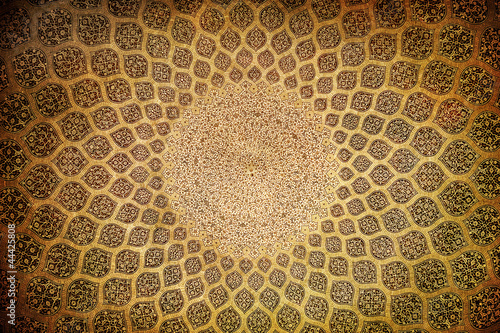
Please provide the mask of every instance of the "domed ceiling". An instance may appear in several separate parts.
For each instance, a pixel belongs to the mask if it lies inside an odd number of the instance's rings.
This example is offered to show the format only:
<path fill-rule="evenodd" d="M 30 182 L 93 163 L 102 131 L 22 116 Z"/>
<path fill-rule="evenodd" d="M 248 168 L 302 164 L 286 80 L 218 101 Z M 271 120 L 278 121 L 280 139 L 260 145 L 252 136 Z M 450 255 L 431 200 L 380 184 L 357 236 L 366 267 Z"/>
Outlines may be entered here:
<path fill-rule="evenodd" d="M 0 319 L 6 331 L 19 332 L 292 332 L 492 332 L 500 330 L 500 162 L 498 158 L 500 143 L 500 3 L 488 0 L 152 0 L 3 0 L 0 15 L 0 204 L 2 255 L 9 259 L 6 244 L 15 231 L 15 263 L 2 261 L 0 289 L 2 311 L 11 303 L 9 276 L 16 276 L 16 326 L 12 326 L 5 311 Z"/>

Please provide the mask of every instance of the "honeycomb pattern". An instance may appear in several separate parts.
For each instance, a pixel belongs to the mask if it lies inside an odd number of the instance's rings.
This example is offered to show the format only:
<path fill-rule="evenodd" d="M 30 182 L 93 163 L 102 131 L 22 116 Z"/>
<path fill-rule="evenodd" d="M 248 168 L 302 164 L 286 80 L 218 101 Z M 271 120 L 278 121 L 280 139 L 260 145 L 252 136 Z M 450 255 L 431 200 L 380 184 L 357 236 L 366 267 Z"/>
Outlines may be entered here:
<path fill-rule="evenodd" d="M 499 27 L 500 7 L 498 1 L 474 0 L 276 0 L 29 0 L 0 2 L 0 180 L 0 242 L 7 240 L 7 225 L 16 225 L 17 321 L 15 332 L 310 332 L 497 332 L 500 328 L 500 164 Z M 7 266 L 2 264 L 0 287 L 2 309 L 7 305 Z"/>

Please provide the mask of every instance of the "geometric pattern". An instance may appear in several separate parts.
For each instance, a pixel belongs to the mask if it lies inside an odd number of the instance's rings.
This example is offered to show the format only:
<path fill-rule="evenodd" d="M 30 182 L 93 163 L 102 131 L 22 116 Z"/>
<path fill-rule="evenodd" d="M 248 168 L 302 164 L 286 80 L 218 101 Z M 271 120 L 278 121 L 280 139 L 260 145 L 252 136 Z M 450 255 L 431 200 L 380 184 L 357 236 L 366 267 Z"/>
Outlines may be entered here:
<path fill-rule="evenodd" d="M 0 303 L 6 307 L 10 302 L 7 276 L 16 270 L 16 332 L 301 332 L 497 332 L 500 328 L 500 50 L 500 4 L 484 0 L 278 0 L 233 1 L 229 0 L 20 0 L 3 2 L 0 18 L 0 243 L 16 242 L 15 270 L 5 262 L 0 263 Z M 2 318 L 0 332 L 11 330 Z"/>

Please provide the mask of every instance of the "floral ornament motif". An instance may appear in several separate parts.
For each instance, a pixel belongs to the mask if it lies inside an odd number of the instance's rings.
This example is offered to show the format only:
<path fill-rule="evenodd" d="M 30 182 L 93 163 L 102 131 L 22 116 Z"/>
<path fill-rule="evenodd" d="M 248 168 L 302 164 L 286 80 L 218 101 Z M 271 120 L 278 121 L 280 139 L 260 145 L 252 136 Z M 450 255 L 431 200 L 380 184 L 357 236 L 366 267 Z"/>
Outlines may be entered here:
<path fill-rule="evenodd" d="M 441 330 L 449 329 L 462 323 L 463 319 L 462 319 L 464 307 L 462 299 L 457 294 L 448 292 L 449 293 L 444 293 L 432 298 L 428 298 L 428 317 L 429 323 L 434 329 Z"/>
<path fill-rule="evenodd" d="M 410 6 L 413 17 L 425 23 L 437 23 L 442 21 L 446 16 L 447 10 L 446 5 L 444 0 L 435 0 L 431 1 L 425 0 L 410 0 Z"/>
<path fill-rule="evenodd" d="M 439 53 L 440 54 L 455 62 L 463 62 L 468 60 L 471 58 L 474 48 L 474 35 L 471 30 L 460 25 L 456 24 L 451 24 L 444 27 L 441 31 L 439 37 L 440 42 Z"/>
<path fill-rule="evenodd" d="M 493 83 L 494 85 L 493 75 L 482 68 L 477 66 L 469 66 L 462 71 L 460 78 L 460 84 L 457 93 L 463 96 L 470 103 L 478 105 L 484 105 L 490 100 L 493 94 Z"/>
<path fill-rule="evenodd" d="M 40 164 L 33 167 L 28 173 L 25 179 L 19 183 L 35 198 L 38 199 L 45 199 L 49 197 L 60 182 L 61 180 L 50 166 L 44 164 Z"/>
<path fill-rule="evenodd" d="M 34 87 L 44 80 L 49 77 L 47 58 L 43 51 L 35 48 L 31 48 L 13 57 L 14 76 L 19 85 L 26 88 L 32 88 Z"/>
<path fill-rule="evenodd" d="M 364 284 L 375 283 L 377 280 L 377 269 L 375 265 L 371 262 L 367 260 L 363 260 L 354 263 L 353 268 L 353 275 L 356 282 Z M 334 285 L 341 290 L 338 290 L 338 292 L 346 293 L 347 294 L 336 295 L 337 300 L 344 298 L 343 302 L 350 304 L 352 304 L 352 300 L 354 292 L 354 288 L 351 284 L 347 282 L 343 283 L 339 282 Z M 332 289 L 332 300 L 334 295 L 333 292 L 334 289 Z M 350 287 L 353 290 L 349 290 Z"/>
<path fill-rule="evenodd" d="M 433 48 L 433 30 L 428 29 L 423 27 L 411 26 L 404 31 L 402 35 L 402 55 L 418 60 L 422 60 L 428 58 L 432 52 Z"/>
<path fill-rule="evenodd" d="M 419 160 L 409 149 L 401 148 L 394 152 L 394 153 L 388 162 L 392 165 L 397 172 L 403 173 L 407 173 L 411 171 L 418 162 Z"/>
<path fill-rule="evenodd" d="M 471 177 L 471 179 L 474 183 L 479 193 L 484 197 L 488 199 L 494 199 L 500 195 L 500 161 L 496 159 L 491 158 L 483 160 L 474 173 Z"/>
<path fill-rule="evenodd" d="M 47 46 L 55 46 L 71 40 L 72 20 L 72 16 L 69 11 L 62 9 L 55 9 L 50 11 L 44 12 L 38 20 L 38 35 L 42 43 Z"/>
<path fill-rule="evenodd" d="M 78 279 L 70 283 L 67 292 L 67 303 L 66 307 L 71 310 L 81 312 L 87 312 L 93 310 L 96 306 L 98 302 L 99 284 L 89 281 L 85 279 Z"/>
<path fill-rule="evenodd" d="M 71 107 L 71 104 L 66 89 L 62 85 L 55 83 L 50 83 L 38 91 L 31 94 L 35 102 L 39 112 L 43 115 L 47 117 L 54 117 L 62 113 Z"/>
<path fill-rule="evenodd" d="M 67 182 L 63 187 L 59 193 L 55 200 L 59 202 L 63 207 L 69 211 L 78 211 L 82 209 L 86 203 L 87 200 L 90 195 L 90 192 L 86 190 L 83 186 L 76 182 Z"/>
<path fill-rule="evenodd" d="M 374 65 L 370 64 L 363 68 L 361 75 L 361 86 L 373 89 L 379 89 L 383 84 L 385 79 L 385 75 L 386 69 L 382 66 Z"/>
<path fill-rule="evenodd" d="M 111 261 L 112 253 L 102 250 L 98 248 L 92 248 L 85 253 L 82 266 L 82 273 L 98 278 L 102 277 L 108 274 L 110 270 L 111 266 Z"/>
<path fill-rule="evenodd" d="M 308 39 L 299 43 L 295 48 L 295 52 L 300 62 L 301 61 L 305 61 L 313 58 L 316 52 L 316 49 L 312 39 Z M 320 72 L 329 72 L 333 71 L 336 67 L 336 58 L 335 54 L 331 53 L 329 54 L 325 54 L 321 56 L 318 60 L 318 67 L 320 67 Z M 293 68 L 289 69 L 292 70 Z"/>
<path fill-rule="evenodd" d="M 358 328 L 359 320 L 355 312 L 351 311 L 352 310 L 338 309 L 334 308 L 333 311 L 329 326 L 332 332 L 341 332 L 352 333 L 356 332 L 357 328 Z"/>
<path fill-rule="evenodd" d="M 431 225 L 443 216 L 438 207 L 436 202 L 432 199 L 428 197 L 421 197 L 415 201 L 412 205 L 408 206 L 407 208 L 416 224 L 422 227 L 427 227 Z"/>
<path fill-rule="evenodd" d="M 500 235 L 500 213 L 494 206 L 486 205 L 476 209 L 464 222 L 468 229 L 470 237 L 475 244 L 483 246 L 488 245 L 495 241 Z"/>
<path fill-rule="evenodd" d="M 388 190 L 393 200 L 398 203 L 404 203 L 408 202 L 411 198 L 417 194 L 416 190 L 412 186 L 411 182 L 406 179 L 398 179 L 389 186 Z"/>
<path fill-rule="evenodd" d="M 353 301 L 354 293 L 355 290 L 353 285 L 349 282 L 345 281 L 333 281 L 331 292 L 331 298 L 335 303 L 340 304 L 352 305 Z"/>
<path fill-rule="evenodd" d="M 422 291 L 427 293 L 431 293 L 438 290 L 448 286 L 447 278 L 447 274 L 446 267 L 443 262 L 437 259 L 428 259 L 414 266 L 415 278 L 415 283 L 418 289 Z"/>
<path fill-rule="evenodd" d="M 97 75 L 101 77 L 105 77 L 120 73 L 118 53 L 111 49 L 101 49 L 92 53 L 91 54 L 91 67 L 93 72 Z"/>
<path fill-rule="evenodd" d="M 417 182 L 421 189 L 427 192 L 431 192 L 437 190 L 447 178 L 447 177 L 438 164 L 431 162 L 426 162 L 420 166 L 416 173 L 412 176 Z"/>
<path fill-rule="evenodd" d="M 431 239 L 433 245 L 436 252 L 442 255 L 451 255 L 463 247 L 468 245 L 464 237 L 462 229 L 456 222 L 451 221 L 447 221 L 440 224 L 435 228 L 429 232 Z"/>
<path fill-rule="evenodd" d="M 259 19 L 262 25 L 270 32 L 274 31 L 283 25 L 284 21 L 284 13 L 274 2 L 269 5 L 261 10 L 259 14 Z"/>
<path fill-rule="evenodd" d="M 184 322 L 183 317 L 178 317 L 176 318 L 168 319 L 164 321 L 160 327 L 159 333 L 172 333 L 176 332 L 183 333 L 189 333 L 188 325 Z"/>
<path fill-rule="evenodd" d="M 103 101 L 102 97 L 101 88 L 98 82 L 94 80 L 90 79 L 85 79 L 70 86 L 76 103 L 77 104 L 82 107 L 91 107 L 98 103 Z"/>
<path fill-rule="evenodd" d="M 171 314 L 179 312 L 183 308 L 184 304 L 184 299 L 179 288 L 174 290 L 168 290 L 162 294 L 159 300 L 160 307 L 163 314 Z M 211 300 L 210 295 L 212 294 L 209 294 L 209 297 Z"/>
<path fill-rule="evenodd" d="M 439 61 L 432 61 L 426 66 L 422 79 L 422 87 L 426 89 L 435 94 L 442 95 L 446 94 L 452 89 L 455 75 L 457 68 L 450 66 L 443 62 Z"/>
<path fill-rule="evenodd" d="M 401 104 L 401 100 L 403 96 L 402 94 L 399 94 L 389 90 L 387 90 L 382 92 L 378 95 L 375 107 L 375 110 L 384 114 L 389 115 L 395 114 L 398 110 Z"/>
<path fill-rule="evenodd" d="M 229 296 L 225 288 L 221 285 L 217 286 L 219 287 L 214 288 L 209 292 L 208 297 L 213 305 L 215 309 L 216 309 L 225 304 L 229 300 Z M 261 303 L 267 308 L 274 310 L 274 308 L 278 303 L 274 304 L 273 300 L 268 299 L 266 296 L 266 289 L 260 296 Z M 182 300 L 182 296 L 179 289 L 178 294 L 180 295 L 176 295 L 174 301 L 181 302 Z M 178 304 L 179 311 L 183 304 Z M 271 302 L 273 302 L 274 307 L 271 306 Z M 273 293 L 272 296 L 278 296 Z"/>
<path fill-rule="evenodd" d="M 486 111 L 481 113 L 475 118 L 471 128 L 469 131 L 468 135 L 479 148 L 484 151 L 488 152 L 492 152 L 497 150 L 500 146 L 500 116 L 493 112 Z"/>
<path fill-rule="evenodd" d="M 220 11 L 214 8 L 207 8 L 202 14 L 200 18 L 200 25 L 202 28 L 204 30 L 215 35 L 216 35 L 225 23 L 224 16 Z"/>
<path fill-rule="evenodd" d="M 23 138 L 31 154 L 39 158 L 48 156 L 52 154 L 62 142 L 57 133 L 54 127 L 48 123 L 39 123 L 33 127 Z"/>
<path fill-rule="evenodd" d="M 500 33 L 500 28 L 488 27 L 484 31 L 481 37 L 481 40 L 479 52 L 478 59 L 484 62 L 498 71 L 500 68 L 500 52 L 495 44 L 499 37 Z"/>
<path fill-rule="evenodd" d="M 27 42 L 30 38 L 30 27 L 31 19 L 25 8 L 13 8 L 0 16 L 0 49 L 12 49 L 19 45 Z"/>
<path fill-rule="evenodd" d="M 172 29 L 172 36 L 175 41 L 186 44 L 190 45 L 193 41 L 196 30 L 195 26 L 191 21 L 177 16 L 174 21 Z M 221 38 L 222 41 L 222 38 L 224 35 Z"/>
<path fill-rule="evenodd" d="M 382 276 L 382 282 L 388 289 L 393 290 L 397 290 L 409 287 L 410 285 L 409 269 L 404 263 L 396 261 L 381 266 Z"/>
<path fill-rule="evenodd" d="M 214 53 L 216 49 L 216 44 L 214 39 L 205 36 L 201 34 L 196 44 L 196 50 L 198 54 L 202 56 L 210 59 Z M 250 46 L 251 43 L 256 49 L 261 47 L 262 39 L 257 32 L 256 38 L 254 42 L 250 42 L 249 38 L 250 32 L 247 36 L 247 42 Z M 263 40 L 265 43 L 265 35 Z M 174 60 L 176 56 L 174 52 Z M 252 29 L 253 32 L 257 30 Z M 176 47 L 176 52 L 178 50 Z"/>
<path fill-rule="evenodd" d="M 369 17 L 368 13 L 362 10 L 357 10 L 355 11 L 350 11 L 345 14 L 342 21 L 345 32 L 348 38 L 353 37 L 363 37 L 367 35 L 371 29 Z"/>
<path fill-rule="evenodd" d="M 419 66 L 409 62 L 399 61 L 394 64 L 391 67 L 389 85 L 397 87 L 401 89 L 411 89 L 416 85 L 418 77 Z"/>
<path fill-rule="evenodd" d="M 284 305 L 278 312 L 276 317 L 278 326 L 286 331 L 293 332 L 301 321 L 301 316 L 298 310 L 287 305 Z"/>
<path fill-rule="evenodd" d="M 119 246 L 123 243 L 125 235 L 126 229 L 118 225 L 113 223 L 109 223 L 102 228 L 98 243 L 105 245 L 111 248 L 115 248 Z M 128 250 L 124 250 L 119 253 L 117 257 L 117 271 L 121 271 L 123 270 L 127 273 L 132 273 L 137 270 L 139 253 L 132 251 Z"/>
<path fill-rule="evenodd" d="M 26 218 L 31 206 L 31 204 L 27 199 L 23 193 L 14 187 L 5 187 L 0 192 L 0 212 L 1 222 L 6 225 L 11 224 L 19 225 L 23 223 Z"/>
<path fill-rule="evenodd" d="M 77 34 L 80 41 L 84 44 L 90 46 L 105 44 L 110 43 L 111 28 L 111 24 L 109 20 L 106 16 L 98 14 L 91 14 L 89 15 L 83 15 L 78 18 L 78 27 Z"/>
<path fill-rule="evenodd" d="M 423 319 L 423 307 L 422 300 L 417 294 L 413 293 L 406 293 L 391 297 L 391 309 L 390 311 L 392 320 L 397 324 L 402 325 L 406 325 L 422 323 Z"/>
<path fill-rule="evenodd" d="M 108 9 L 111 14 L 118 17 L 137 17 L 139 9 L 141 2 L 138 0 L 108 0 Z"/>
<path fill-rule="evenodd" d="M 62 119 L 57 122 L 61 129 L 61 131 L 66 139 L 69 141 L 79 141 L 89 134 L 92 130 L 87 118 L 83 113 L 79 112 L 72 112 L 67 115 Z"/>
<path fill-rule="evenodd" d="M 105 87 L 108 98 L 113 102 L 117 103 L 121 103 L 126 101 L 132 98 L 131 88 L 129 83 L 124 79 L 119 78 L 105 83 Z"/>
<path fill-rule="evenodd" d="M 126 332 L 127 324 L 125 320 L 125 315 L 124 311 L 108 310 L 102 310 L 94 316 L 93 323 L 96 333 L 106 333 L 110 330 L 113 332 Z"/>
<path fill-rule="evenodd" d="M 16 141 L 12 140 L 0 140 L 0 177 L 4 180 L 10 181 L 15 179 L 22 173 L 24 169 L 30 162 L 30 161 L 26 156 L 21 146 Z"/>
<path fill-rule="evenodd" d="M 395 255 L 394 243 L 390 237 L 384 236 L 379 236 L 375 238 L 370 240 L 370 251 L 372 255 L 376 258 L 382 260 L 391 257 Z"/>
<path fill-rule="evenodd" d="M 94 159 L 100 160 L 104 158 L 112 151 L 112 147 L 108 139 L 102 135 L 98 135 L 91 138 L 83 145 L 83 147 L 89 156 Z"/>
<path fill-rule="evenodd" d="M 370 58 L 375 60 L 386 61 L 390 61 L 395 57 L 397 48 L 396 43 L 396 35 L 383 33 L 379 33 L 374 35 L 370 40 L 369 44 L 370 54 Z"/>
<path fill-rule="evenodd" d="M 418 151 L 422 155 L 428 157 L 433 156 L 437 154 L 441 148 L 442 144 L 446 141 L 446 138 L 433 128 L 429 127 L 420 127 L 417 131 L 410 145 Z"/>
<path fill-rule="evenodd" d="M 158 1 L 149 1 L 146 5 L 143 15 L 143 20 L 146 26 L 152 29 L 161 30 L 167 30 L 167 26 L 169 22 L 171 15 L 171 11 L 170 7 L 166 4 Z"/>
<path fill-rule="evenodd" d="M 500 317 L 498 314 L 500 303 L 500 289 L 496 286 L 489 286 L 472 295 L 469 299 L 470 319 L 472 326 L 477 329 L 487 329 L 500 321 Z"/>
<path fill-rule="evenodd" d="M 250 314 L 247 319 L 247 326 L 251 332 L 257 332 L 263 330 L 268 330 L 270 329 L 272 325 L 272 321 L 270 316 L 266 313 L 258 308 Z"/>
<path fill-rule="evenodd" d="M 416 122 L 422 122 L 428 119 L 432 113 L 434 105 L 436 100 L 420 92 L 416 92 L 408 96 L 404 109 L 401 113 Z"/>
<path fill-rule="evenodd" d="M 84 216 L 77 216 L 70 221 L 67 231 L 64 237 L 65 238 L 70 240 L 77 245 L 84 246 L 90 244 L 94 240 L 98 226 L 97 223 Z"/>
<path fill-rule="evenodd" d="M 138 276 L 136 281 L 137 287 L 137 297 L 149 297 L 153 296 L 157 294 L 160 288 L 160 280 L 159 273 L 143 273 Z"/>
<path fill-rule="evenodd" d="M 288 11 L 292 11 L 292 10 L 301 6 L 305 3 L 305 0 L 280 0 L 282 4 L 286 7 Z"/>
<path fill-rule="evenodd" d="M 220 311 L 216 318 L 216 323 L 219 328 L 224 332 L 235 332 L 241 325 L 241 318 L 237 311 L 232 308 L 234 307 L 229 307 L 221 311 Z"/>
<path fill-rule="evenodd" d="M 439 159 L 445 166 L 449 170 L 454 174 L 462 174 L 466 173 L 471 169 L 475 162 L 480 156 L 474 150 L 466 141 L 460 140 L 455 140 L 446 147 L 443 153 L 439 158 Z"/>
<path fill-rule="evenodd" d="M 312 9 L 319 21 L 320 22 L 333 19 L 339 15 L 341 7 L 339 0 L 329 0 L 325 1 L 319 0 L 312 0 Z"/>
<path fill-rule="evenodd" d="M 467 125 L 469 118 L 472 113 L 472 110 L 456 99 L 451 98 L 442 102 L 439 107 L 436 115 L 433 122 L 440 126 L 443 130 L 450 134 L 457 134 L 463 131 Z"/>
<path fill-rule="evenodd" d="M 34 213 L 32 220 L 28 228 L 41 238 L 49 240 L 54 238 L 58 236 L 61 231 L 64 224 L 68 216 L 62 213 L 59 209 L 54 206 L 48 204 L 40 206 Z"/>
<path fill-rule="evenodd" d="M 453 282 L 461 289 L 469 290 L 474 288 L 487 279 L 487 273 L 486 260 L 480 252 L 476 251 L 467 251 L 457 257 L 450 262 L 452 269 Z"/>
<path fill-rule="evenodd" d="M 42 315 L 52 315 L 58 312 L 61 306 L 62 300 L 61 298 L 62 284 L 58 284 L 44 277 L 34 277 L 28 282 L 26 293 L 26 302 L 29 308 L 30 308 Z"/>
<path fill-rule="evenodd" d="M 117 25 L 116 29 L 115 40 L 116 45 L 121 49 L 126 51 L 140 49 L 142 45 L 143 37 L 143 31 L 141 27 L 137 24 L 132 22 L 124 22 L 126 23 L 121 23 Z"/>
<path fill-rule="evenodd" d="M 195 13 L 199 10 L 202 5 L 203 1 L 201 0 L 174 0 L 174 7 L 179 11 L 185 14 L 186 14 L 194 16 Z"/>
<path fill-rule="evenodd" d="M 298 38 L 308 35 L 313 31 L 314 25 L 311 17 L 307 9 L 298 13 L 291 17 L 289 21 L 289 25 L 290 29 L 297 39 Z"/>
<path fill-rule="evenodd" d="M 53 161 L 53 162 L 64 175 L 71 177 L 77 175 L 88 163 L 87 159 L 83 155 L 78 148 L 74 147 L 67 147 L 63 149 Z"/>
<path fill-rule="evenodd" d="M 130 318 L 132 322 L 132 326 L 134 330 L 145 330 L 153 328 L 156 324 L 158 320 L 158 315 L 155 309 L 153 302 L 140 302 L 142 303 L 137 303 L 132 306 L 130 310 Z"/>
<path fill-rule="evenodd" d="M 109 218 L 113 213 L 117 203 L 111 199 L 106 195 L 98 195 L 93 198 L 87 211 L 87 212 L 91 214 L 95 217 L 102 220 Z"/>
<path fill-rule="evenodd" d="M 75 273 L 77 267 L 80 251 L 75 249 L 72 247 L 62 243 L 60 243 L 55 245 L 50 248 L 47 254 L 46 261 L 45 270 L 56 277 L 65 278 L 69 277 Z"/>
<path fill-rule="evenodd" d="M 425 255 L 430 253 L 425 236 L 421 232 L 417 231 L 412 231 L 403 236 L 397 238 L 400 245 L 400 250 L 403 256 L 408 260 L 415 260 L 420 258 Z"/>
<path fill-rule="evenodd" d="M 124 62 L 125 72 L 129 77 L 134 78 L 146 77 L 148 70 L 148 63 L 146 59 L 143 55 L 139 54 L 132 54 L 128 55 L 124 55 Z M 188 49 L 175 47 L 176 49 L 173 58 L 174 65 L 180 63 L 182 68 L 189 68 L 192 58 L 192 54 Z M 129 84 L 128 82 L 125 83 Z"/>
<path fill-rule="evenodd" d="M 321 26 L 318 30 L 316 34 L 316 39 L 321 49 L 330 49 L 335 47 L 339 45 L 341 39 L 337 24 Z"/>
<path fill-rule="evenodd" d="M 358 304 L 358 308 L 361 313 L 365 316 L 379 316 L 384 314 L 386 305 L 386 297 L 383 291 L 379 289 L 375 288 L 371 288 L 367 289 L 360 289 L 359 293 Z"/>
<path fill-rule="evenodd" d="M 79 331 L 83 333 L 88 333 L 89 331 L 87 319 L 84 319 L 71 316 L 62 316 L 57 319 L 55 323 L 54 328 L 56 332 L 60 332 L 66 329 L 70 330 Z"/>
<path fill-rule="evenodd" d="M 452 12 L 454 16 L 470 23 L 477 24 L 482 22 L 486 19 L 488 10 L 486 0 L 453 0 L 453 5 Z"/>
<path fill-rule="evenodd" d="M 18 233 L 16 236 L 16 270 L 26 273 L 30 273 L 34 271 L 38 268 L 42 255 L 45 245 L 38 242 L 32 237 L 26 234 L 22 233 Z"/>
<path fill-rule="evenodd" d="M 449 214 L 453 216 L 460 216 L 465 214 L 478 200 L 475 196 L 470 187 L 467 183 L 460 181 L 452 181 L 438 196 L 444 207 Z"/>
<path fill-rule="evenodd" d="M 18 93 L 14 93 L 7 96 L 4 101 L 0 105 L 0 125 L 6 130 L 14 133 L 23 130 L 30 122 L 36 118 L 31 110 L 28 99 L 24 94 Z"/>
<path fill-rule="evenodd" d="M 376 22 L 379 27 L 394 29 L 398 28 L 403 25 L 406 20 L 405 6 L 403 2 L 396 0 L 378 0 L 375 4 L 374 9 L 374 13 Z"/>

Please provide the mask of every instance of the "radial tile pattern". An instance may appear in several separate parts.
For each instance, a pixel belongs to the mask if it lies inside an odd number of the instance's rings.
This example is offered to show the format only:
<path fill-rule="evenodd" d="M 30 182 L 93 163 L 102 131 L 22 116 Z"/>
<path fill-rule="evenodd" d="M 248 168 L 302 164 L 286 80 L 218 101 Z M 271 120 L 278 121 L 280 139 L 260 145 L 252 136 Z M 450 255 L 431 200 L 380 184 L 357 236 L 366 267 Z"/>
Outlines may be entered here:
<path fill-rule="evenodd" d="M 493 0 L 185 0 L 2 0 L 0 15 L 0 247 L 5 255 L 9 224 L 16 227 L 16 332 L 246 332 L 254 333 L 399 332 L 495 332 L 500 330 L 500 93 L 500 2 Z M 12 269 L 3 262 L 0 268 L 1 312 L 9 304 L 7 276 Z M 9 331 L 5 311 L 0 322 Z"/>

